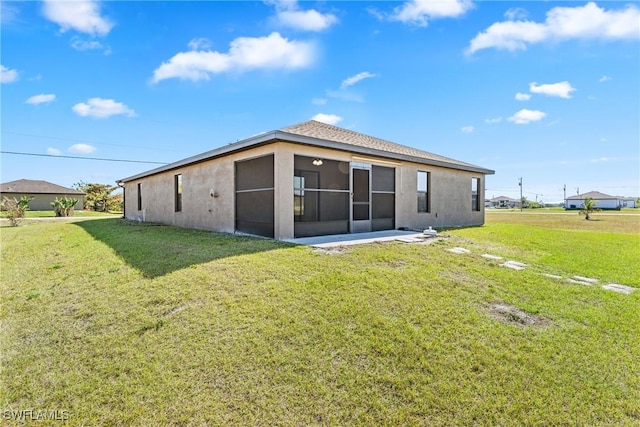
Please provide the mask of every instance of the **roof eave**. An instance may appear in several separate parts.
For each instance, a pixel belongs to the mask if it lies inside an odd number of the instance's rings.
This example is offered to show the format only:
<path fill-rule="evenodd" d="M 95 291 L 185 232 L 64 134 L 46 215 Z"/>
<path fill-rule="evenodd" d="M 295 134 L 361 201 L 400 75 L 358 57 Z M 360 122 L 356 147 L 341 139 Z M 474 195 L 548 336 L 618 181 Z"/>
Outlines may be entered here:
<path fill-rule="evenodd" d="M 345 151 L 396 160 L 400 160 L 429 165 L 480 173 L 488 175 L 495 174 L 495 171 L 478 166 L 472 165 L 465 165 L 432 159 L 418 157 L 358 146 L 346 143 L 327 140 L 279 131 L 276 132 L 278 139 L 308 145 Z"/>
<path fill-rule="evenodd" d="M 432 159 L 429 159 L 358 146 L 350 144 L 285 132 L 277 130 L 265 133 L 203 153 L 185 159 L 116 181 L 119 184 L 128 182 L 175 169 L 209 160 L 236 152 L 245 150 L 276 141 L 290 142 L 317 147 L 333 149 L 395 160 L 399 160 L 465 171 L 474 172 L 486 175 L 493 175 L 496 171 L 473 165 L 465 165 Z"/>

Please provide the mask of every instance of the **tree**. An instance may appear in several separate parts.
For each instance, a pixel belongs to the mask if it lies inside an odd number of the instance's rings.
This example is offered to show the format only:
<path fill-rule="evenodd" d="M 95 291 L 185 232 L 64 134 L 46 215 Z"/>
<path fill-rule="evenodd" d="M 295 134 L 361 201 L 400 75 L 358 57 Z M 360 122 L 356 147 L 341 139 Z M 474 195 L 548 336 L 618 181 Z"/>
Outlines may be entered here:
<path fill-rule="evenodd" d="M 120 195 L 112 195 L 111 193 L 119 187 L 106 184 L 92 183 L 88 183 L 81 181 L 72 185 L 72 187 L 85 193 L 85 208 L 87 208 L 95 211 L 106 212 L 111 209 L 117 208 L 118 202 Z"/>
<path fill-rule="evenodd" d="M 583 204 L 579 213 L 581 215 L 585 215 L 585 220 L 590 220 L 590 214 L 593 212 L 597 202 L 591 198 L 586 198 Z"/>

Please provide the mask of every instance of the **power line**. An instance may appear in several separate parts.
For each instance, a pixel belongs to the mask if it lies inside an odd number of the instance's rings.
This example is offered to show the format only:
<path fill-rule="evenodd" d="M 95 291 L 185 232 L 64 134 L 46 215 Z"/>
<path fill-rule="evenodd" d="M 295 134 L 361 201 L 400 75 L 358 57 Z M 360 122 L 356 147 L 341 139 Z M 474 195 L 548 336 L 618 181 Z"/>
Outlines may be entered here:
<path fill-rule="evenodd" d="M 83 139 L 68 138 L 62 137 L 43 135 L 16 132 L 3 130 L 2 133 L 23 136 L 56 140 L 64 141 L 69 142 L 88 143 L 111 146 L 131 148 L 139 148 L 149 150 L 161 151 L 176 152 L 183 152 L 183 151 L 151 147 L 136 146 L 125 144 L 119 144 L 94 141 Z"/>
<path fill-rule="evenodd" d="M 6 154 L 43 157 L 64 158 L 76 159 L 89 160 L 106 161 L 115 162 L 134 163 L 157 164 L 165 165 L 170 164 L 165 162 L 145 161 L 136 160 L 118 159 L 99 158 L 91 157 L 60 155 L 43 154 L 31 153 L 18 152 L 8 151 L 0 151 L 1 154 Z"/>

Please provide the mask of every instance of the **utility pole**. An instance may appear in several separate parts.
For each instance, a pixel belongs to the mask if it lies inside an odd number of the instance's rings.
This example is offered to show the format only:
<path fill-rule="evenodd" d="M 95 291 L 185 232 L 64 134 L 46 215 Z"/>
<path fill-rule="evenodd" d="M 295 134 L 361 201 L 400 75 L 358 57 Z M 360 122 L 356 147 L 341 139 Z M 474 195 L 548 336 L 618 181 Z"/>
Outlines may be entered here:
<path fill-rule="evenodd" d="M 523 194 L 522 181 L 522 177 L 520 177 L 519 180 L 520 193 L 520 197 L 521 213 L 523 209 Z"/>
<path fill-rule="evenodd" d="M 563 189 L 564 199 L 565 205 L 566 203 L 566 185 L 567 184 L 563 185 Z"/>
<path fill-rule="evenodd" d="M 579 189 L 579 187 L 576 187 L 576 195 L 579 195 L 580 194 Z"/>

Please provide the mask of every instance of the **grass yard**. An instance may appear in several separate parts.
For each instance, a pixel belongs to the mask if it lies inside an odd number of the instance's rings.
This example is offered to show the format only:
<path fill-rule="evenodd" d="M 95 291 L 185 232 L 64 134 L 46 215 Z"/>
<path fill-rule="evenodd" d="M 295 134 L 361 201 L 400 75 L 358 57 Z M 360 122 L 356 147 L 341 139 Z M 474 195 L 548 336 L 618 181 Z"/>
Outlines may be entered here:
<path fill-rule="evenodd" d="M 118 216 L 122 216 L 122 212 L 118 212 L 114 213 L 110 212 L 99 212 L 86 210 L 74 210 L 72 217 L 93 217 L 112 216 L 116 217 Z M 25 219 L 34 218 L 54 218 L 56 213 L 52 210 L 42 211 L 33 211 L 29 210 L 25 212 Z M 0 218 L 7 218 L 7 212 L 2 211 L 0 214 Z"/>
<path fill-rule="evenodd" d="M 599 284 L 614 283 L 640 287 L 640 216 L 594 216 L 601 221 L 586 221 L 577 215 L 525 215 L 514 213 L 487 214 L 487 226 L 443 231 L 448 237 L 428 245 L 393 243 L 361 245 L 330 253 L 284 243 L 112 219 L 95 219 L 73 223 L 29 222 L 17 228 L 0 227 L 2 255 L 1 366 L 0 401 L 5 419 L 8 410 L 65 411 L 69 425 L 628 425 L 640 425 L 640 291 L 625 295 L 602 289 Z M 521 272 L 498 266 L 500 261 L 482 258 L 484 252 L 527 263 L 529 267 Z M 573 274 L 599 278 L 601 283 L 590 286 L 570 283 L 565 279 Z M 454 255 L 446 249 L 464 247 L 472 252 Z M 500 311 L 499 306 L 511 306 L 524 315 Z M 564 279 L 554 279 L 540 273 L 558 274 Z"/>

